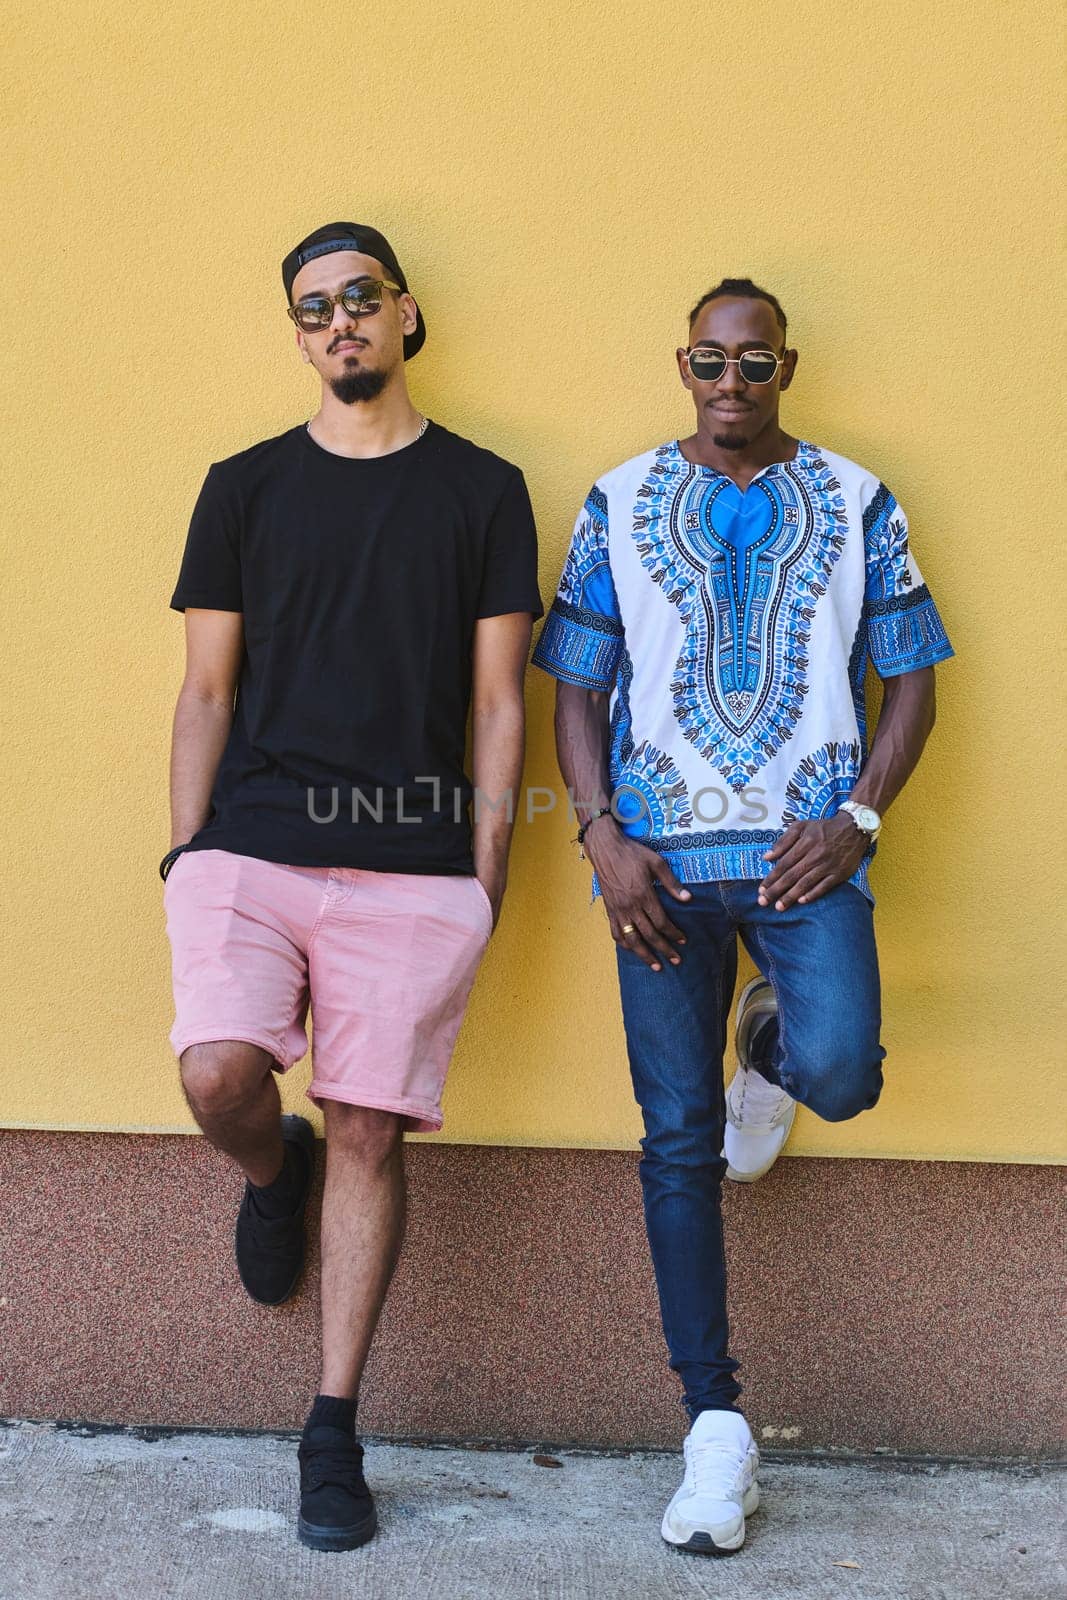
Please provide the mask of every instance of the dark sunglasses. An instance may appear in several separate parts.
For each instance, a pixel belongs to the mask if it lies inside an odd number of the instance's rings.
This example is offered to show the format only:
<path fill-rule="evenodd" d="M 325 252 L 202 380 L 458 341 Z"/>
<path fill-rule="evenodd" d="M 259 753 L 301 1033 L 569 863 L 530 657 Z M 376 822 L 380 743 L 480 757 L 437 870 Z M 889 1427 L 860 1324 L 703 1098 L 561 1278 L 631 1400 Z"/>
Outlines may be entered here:
<path fill-rule="evenodd" d="M 324 294 L 304 297 L 294 305 L 287 308 L 287 314 L 303 332 L 317 331 L 332 326 L 335 304 L 340 303 L 351 316 L 360 317 L 376 313 L 381 309 L 383 288 L 403 292 L 398 285 L 388 280 L 377 280 L 366 278 L 347 283 L 338 294 L 331 296 Z"/>
<path fill-rule="evenodd" d="M 730 365 L 737 365 L 741 377 L 745 382 L 758 385 L 770 382 L 785 358 L 767 351 L 757 350 L 746 352 L 739 358 L 728 358 L 722 350 L 712 347 L 694 347 L 686 352 L 686 359 L 692 378 L 702 382 L 713 382 L 722 378 Z"/>

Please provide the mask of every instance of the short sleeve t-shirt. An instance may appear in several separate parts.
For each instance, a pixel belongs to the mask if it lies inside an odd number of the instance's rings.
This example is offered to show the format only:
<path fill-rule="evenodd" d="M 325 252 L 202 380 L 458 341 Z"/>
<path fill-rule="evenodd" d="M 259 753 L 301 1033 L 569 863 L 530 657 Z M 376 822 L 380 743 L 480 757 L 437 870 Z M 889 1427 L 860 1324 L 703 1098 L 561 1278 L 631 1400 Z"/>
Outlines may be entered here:
<path fill-rule="evenodd" d="M 396 452 L 366 460 L 341 456 L 314 442 L 303 423 L 210 466 L 193 511 L 172 606 L 241 611 L 245 646 L 230 733 L 214 782 L 210 817 L 189 843 L 191 849 L 219 848 L 289 864 L 363 867 L 386 871 L 467 874 L 474 872 L 469 807 L 473 792 L 464 764 L 476 619 L 518 611 L 540 616 L 535 525 L 524 477 L 516 466 L 431 421 L 422 437 Z"/>
<path fill-rule="evenodd" d="M 761 878 L 773 868 L 762 856 L 793 821 L 830 817 L 850 795 L 868 755 L 864 678 L 869 658 L 883 679 L 934 664 L 955 654 L 909 543 L 907 517 L 889 489 L 872 473 L 840 455 L 801 440 L 794 460 L 765 467 L 742 493 L 730 479 L 707 466 L 691 464 L 673 440 L 627 461 L 597 480 L 578 516 L 555 599 L 533 654 L 533 662 L 561 680 L 611 694 L 609 772 L 622 830 L 660 853 L 681 882 Z M 867 872 L 872 843 L 851 880 L 873 902 Z"/>

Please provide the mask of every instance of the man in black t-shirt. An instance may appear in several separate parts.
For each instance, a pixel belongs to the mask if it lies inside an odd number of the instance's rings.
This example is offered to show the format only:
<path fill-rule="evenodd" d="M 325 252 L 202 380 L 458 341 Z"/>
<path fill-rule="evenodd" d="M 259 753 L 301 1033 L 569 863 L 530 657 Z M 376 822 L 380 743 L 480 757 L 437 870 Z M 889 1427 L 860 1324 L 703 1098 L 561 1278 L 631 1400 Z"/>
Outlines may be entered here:
<path fill-rule="evenodd" d="M 524 748 L 523 680 L 533 619 L 541 615 L 533 512 L 519 469 L 417 413 L 408 396 L 404 364 L 425 341 L 423 317 L 387 240 L 366 226 L 336 222 L 311 234 L 284 259 L 282 273 L 299 350 L 322 378 L 321 406 L 312 419 L 210 465 L 193 513 L 172 607 L 186 614 L 187 668 L 174 719 L 171 777 L 172 847 L 161 864 L 177 1013 L 170 1037 L 193 1116 L 211 1142 L 239 1162 L 247 1180 L 234 1234 L 239 1275 L 254 1299 L 275 1306 L 294 1293 L 304 1261 L 304 1215 L 316 1144 L 307 1119 L 281 1115 L 276 1078 L 307 1052 L 307 1009 L 314 1023 L 311 1100 L 322 1107 L 329 1153 L 322 1210 L 323 1374 L 300 1441 L 300 1538 L 315 1549 L 348 1550 L 370 1539 L 377 1524 L 354 1427 L 359 1381 L 402 1239 L 404 1216 L 403 1130 L 440 1128 L 442 1086 L 475 972 L 499 916 Z M 472 777 L 464 769 L 467 714 L 472 711 Z"/>

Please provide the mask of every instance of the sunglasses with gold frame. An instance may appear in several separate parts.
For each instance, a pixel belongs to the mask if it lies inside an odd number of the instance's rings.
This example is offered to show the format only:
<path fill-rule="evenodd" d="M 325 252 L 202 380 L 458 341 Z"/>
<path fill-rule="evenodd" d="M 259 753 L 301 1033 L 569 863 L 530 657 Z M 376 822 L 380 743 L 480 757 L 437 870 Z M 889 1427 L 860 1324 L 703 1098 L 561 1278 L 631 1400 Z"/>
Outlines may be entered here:
<path fill-rule="evenodd" d="M 738 358 L 728 358 L 723 350 L 711 345 L 697 345 L 683 352 L 692 378 L 702 382 L 715 382 L 722 378 L 730 366 L 736 365 L 740 376 L 746 383 L 760 385 L 772 381 L 780 366 L 784 364 L 788 351 L 784 351 L 780 356 L 769 350 L 757 349 L 746 351 Z"/>
<path fill-rule="evenodd" d="M 341 304 L 350 315 L 358 317 L 374 314 L 381 309 L 383 289 L 404 293 L 399 285 L 389 280 L 368 278 L 362 278 L 348 282 L 334 296 L 324 293 L 306 296 L 287 308 L 287 315 L 303 332 L 320 331 L 332 325 L 335 305 Z"/>

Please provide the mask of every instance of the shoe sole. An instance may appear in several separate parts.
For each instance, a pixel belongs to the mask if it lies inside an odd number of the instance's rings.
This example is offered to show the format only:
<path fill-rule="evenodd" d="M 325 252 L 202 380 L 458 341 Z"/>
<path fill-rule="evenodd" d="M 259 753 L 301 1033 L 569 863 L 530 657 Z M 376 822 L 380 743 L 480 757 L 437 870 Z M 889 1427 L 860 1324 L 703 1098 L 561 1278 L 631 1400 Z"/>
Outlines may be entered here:
<path fill-rule="evenodd" d="M 743 1044 L 740 1038 L 742 1019 L 750 997 L 757 989 L 769 985 L 769 980 L 758 974 L 747 982 L 739 997 L 737 1005 L 734 1037 L 735 1049 L 739 1065 L 748 1069 L 750 1064 L 747 1058 L 747 1045 L 752 1029 L 750 1024 L 746 1030 L 746 1037 Z M 764 1015 L 772 1015 L 777 1013 L 777 1003 L 772 984 L 770 985 L 769 1002 L 765 1009 Z"/>
<path fill-rule="evenodd" d="M 315 1159 L 315 1138 L 314 1131 L 307 1119 L 294 1114 L 286 1114 L 281 1117 L 282 1137 L 290 1142 L 298 1143 L 307 1155 L 309 1163 L 308 1177 L 303 1196 L 298 1209 L 302 1224 L 314 1179 Z M 259 1304 L 272 1307 L 283 1304 L 293 1296 L 303 1274 L 306 1260 L 306 1248 L 302 1253 L 299 1265 L 293 1278 L 284 1293 L 275 1299 L 267 1300 L 253 1293 L 248 1287 L 240 1273 L 240 1263 L 237 1257 L 235 1238 L 234 1247 L 240 1281 L 251 1299 Z"/>
<path fill-rule="evenodd" d="M 781 1125 L 785 1128 L 785 1134 L 780 1147 L 770 1162 L 755 1172 L 739 1172 L 728 1164 L 724 1176 L 734 1182 L 745 1183 L 755 1182 L 771 1169 L 782 1153 L 790 1135 L 795 1117 L 795 1102 L 789 1113 L 787 1121 Z"/>
<path fill-rule="evenodd" d="M 695 1531 L 686 1542 L 676 1542 L 661 1531 L 663 1539 L 671 1548 L 682 1552 L 709 1556 L 724 1557 L 736 1554 L 744 1545 L 746 1533 L 745 1521 L 735 1538 L 736 1542 L 725 1544 L 717 1544 L 710 1533 L 703 1531 Z M 760 1502 L 758 1484 L 752 1484 L 745 1494 L 742 1503 L 743 1518 L 751 1516 L 759 1508 Z"/>
<path fill-rule="evenodd" d="M 752 1029 L 751 1025 L 747 1028 L 745 1042 L 741 1042 L 741 1020 L 750 996 L 760 988 L 769 985 L 769 980 L 759 973 L 747 982 L 739 997 L 736 1010 L 735 1037 L 735 1051 L 740 1067 L 750 1071 L 747 1046 Z M 786 1132 L 780 1148 L 770 1162 L 756 1172 L 739 1172 L 728 1164 L 724 1176 L 732 1182 L 745 1183 L 755 1182 L 769 1170 L 777 1160 L 789 1137 L 795 1114 L 795 1105 L 785 1126 Z M 765 1015 L 776 1014 L 777 1004 L 771 984 L 769 997 L 771 1004 L 765 1007 Z"/>
<path fill-rule="evenodd" d="M 377 1512 L 373 1512 L 361 1523 L 338 1529 L 308 1523 L 302 1516 L 298 1517 L 297 1529 L 300 1542 L 312 1549 L 329 1552 L 341 1552 L 357 1548 L 367 1543 L 375 1534 L 377 1527 Z"/>

